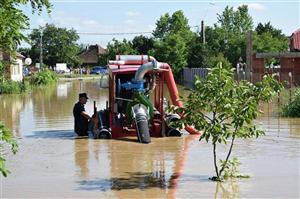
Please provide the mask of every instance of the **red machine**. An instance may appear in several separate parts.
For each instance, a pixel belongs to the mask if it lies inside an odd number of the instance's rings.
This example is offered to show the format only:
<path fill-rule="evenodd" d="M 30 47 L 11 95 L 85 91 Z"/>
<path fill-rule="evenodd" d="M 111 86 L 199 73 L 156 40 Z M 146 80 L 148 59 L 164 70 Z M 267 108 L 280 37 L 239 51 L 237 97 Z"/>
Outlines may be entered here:
<path fill-rule="evenodd" d="M 166 83 L 169 91 L 171 100 L 174 105 L 182 106 L 182 103 L 179 99 L 178 92 L 170 66 L 166 63 L 157 62 L 153 57 L 145 55 L 118 55 L 114 61 L 109 61 L 108 69 L 109 77 L 109 101 L 105 110 L 97 112 L 96 116 L 99 122 L 93 127 L 93 133 L 95 138 L 115 138 L 129 136 L 137 136 L 139 142 L 144 143 L 149 143 L 151 136 L 159 137 L 164 136 L 181 136 L 181 132 L 169 126 L 170 122 L 181 118 L 175 114 L 167 114 L 166 111 L 167 104 L 164 95 L 164 84 Z M 187 126 L 186 129 L 190 134 L 194 134 L 198 133 L 194 128 Z"/>

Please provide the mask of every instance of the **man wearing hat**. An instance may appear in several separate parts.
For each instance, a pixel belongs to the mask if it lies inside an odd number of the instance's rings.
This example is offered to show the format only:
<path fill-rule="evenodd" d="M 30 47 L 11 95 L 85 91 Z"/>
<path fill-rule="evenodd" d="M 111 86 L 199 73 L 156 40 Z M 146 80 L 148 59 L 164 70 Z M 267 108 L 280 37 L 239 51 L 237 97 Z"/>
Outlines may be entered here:
<path fill-rule="evenodd" d="M 74 124 L 74 129 L 78 136 L 88 136 L 88 124 L 92 119 L 85 111 L 84 105 L 86 104 L 88 98 L 86 93 L 80 93 L 79 96 L 79 100 L 74 106 L 73 111 L 75 126 Z"/>

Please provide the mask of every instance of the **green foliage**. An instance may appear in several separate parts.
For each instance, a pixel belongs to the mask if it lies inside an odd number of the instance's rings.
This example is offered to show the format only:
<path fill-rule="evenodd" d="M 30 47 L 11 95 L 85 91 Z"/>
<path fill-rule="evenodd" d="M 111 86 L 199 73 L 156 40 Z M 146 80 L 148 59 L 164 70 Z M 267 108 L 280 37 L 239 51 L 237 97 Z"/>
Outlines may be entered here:
<path fill-rule="evenodd" d="M 270 22 L 264 24 L 260 23 L 259 23 L 255 29 L 255 32 L 259 35 L 261 35 L 265 33 L 270 33 L 274 38 L 278 38 L 280 37 L 285 38 L 285 36 L 280 29 L 276 29 L 276 28 L 272 26 Z"/>
<path fill-rule="evenodd" d="M 44 69 L 46 70 L 34 74 L 31 76 L 31 80 L 30 80 L 32 85 L 37 86 L 44 85 L 48 85 L 53 83 L 57 81 L 58 78 L 56 73 L 47 69 Z"/>
<path fill-rule="evenodd" d="M 238 168 L 241 164 L 235 156 L 233 159 L 228 159 L 227 163 L 226 161 L 224 161 L 220 160 L 220 163 L 221 167 L 224 167 L 224 173 L 223 178 L 226 180 L 230 178 L 247 178 L 251 177 L 247 175 L 243 175 L 239 172 Z"/>
<path fill-rule="evenodd" d="M 20 8 L 21 5 L 26 5 L 30 2 L 33 12 L 38 11 L 40 14 L 44 6 L 50 13 L 51 5 L 48 0 L 2 0 L 0 3 L 0 25 L 1 23 L 0 30 L 0 49 L 4 49 L 7 52 L 13 53 L 17 46 L 22 40 L 26 40 L 26 36 L 21 32 L 26 28 L 28 28 L 29 24 L 29 19 Z"/>
<path fill-rule="evenodd" d="M 290 102 L 283 106 L 282 111 L 282 116 L 287 117 L 300 117 L 300 88 L 297 88 L 295 91 L 294 95 L 291 101 L 292 102 Z"/>
<path fill-rule="evenodd" d="M 132 47 L 138 51 L 138 54 L 148 55 L 148 51 L 153 49 L 154 47 L 154 42 L 153 38 L 148 38 L 142 35 L 138 36 L 136 36 L 132 41 Z"/>
<path fill-rule="evenodd" d="M 167 14 L 163 15 L 156 23 L 157 26 L 153 33 L 153 35 L 156 39 L 154 46 L 154 50 L 149 54 L 153 54 L 157 59 L 157 60 L 161 60 L 170 64 L 176 78 L 180 77 L 181 70 L 185 67 L 187 67 L 188 51 L 189 47 L 188 46 L 193 37 L 193 34 L 188 24 L 188 19 L 186 18 L 181 10 L 174 12 L 171 17 Z"/>
<path fill-rule="evenodd" d="M 229 63 L 228 59 L 226 59 L 222 53 L 218 53 L 220 54 L 217 54 L 217 56 L 213 56 L 209 58 L 207 62 L 209 63 L 207 64 L 209 67 L 213 67 L 217 65 L 217 64 L 221 62 L 223 67 L 226 68 L 230 69 L 231 67 L 232 69 L 232 66 L 230 62 Z"/>
<path fill-rule="evenodd" d="M 178 34 L 172 34 L 168 35 L 160 41 L 155 42 L 155 56 L 158 60 L 162 60 L 165 62 L 169 63 L 173 71 L 175 77 L 178 78 L 180 77 L 181 71 L 183 68 L 187 66 L 187 55 L 188 51 L 187 50 L 186 41 Z"/>
<path fill-rule="evenodd" d="M 6 80 L 2 82 L 0 82 L 0 93 L 7 94 L 19 94 L 30 90 L 30 86 L 28 82 L 24 81 L 25 82 L 18 82 L 10 80 Z"/>
<path fill-rule="evenodd" d="M 114 38 L 107 46 L 106 53 L 100 56 L 99 59 L 99 64 L 102 65 L 106 65 L 109 59 L 110 60 L 115 60 L 116 55 L 123 55 L 138 54 L 137 50 L 133 48 L 132 42 L 128 41 L 125 39 L 122 40 L 124 41 L 119 41 Z"/>
<path fill-rule="evenodd" d="M 192 38 L 188 45 L 188 55 L 187 61 L 189 69 L 190 68 L 205 68 L 209 67 L 208 64 L 208 60 L 209 58 L 211 53 L 208 47 L 207 47 L 203 44 L 202 39 L 201 37 L 195 34 Z"/>
<path fill-rule="evenodd" d="M 274 36 L 274 33 L 270 32 L 263 32 L 259 34 L 258 33 L 254 33 L 253 36 L 253 50 L 256 52 L 283 52 L 287 51 L 289 42 L 288 38 L 284 36 Z"/>
<path fill-rule="evenodd" d="M 1 150 L 0 157 L 0 171 L 1 173 L 4 177 L 8 177 L 6 176 L 11 172 L 6 168 L 5 164 L 6 160 L 3 155 L 2 151 L 5 144 L 8 144 L 11 148 L 11 150 L 15 155 L 18 150 L 18 145 L 16 141 L 13 137 L 11 131 L 0 122 L 0 152 Z"/>
<path fill-rule="evenodd" d="M 266 76 L 262 81 L 254 85 L 246 81 L 235 82 L 234 79 L 233 69 L 230 70 L 228 67 L 223 67 L 220 62 L 216 67 L 210 69 L 209 73 L 204 81 L 197 77 L 195 84 L 195 89 L 188 95 L 187 99 L 183 99 L 184 107 L 172 107 L 171 111 L 178 113 L 181 113 L 183 119 L 178 122 L 180 127 L 184 124 L 193 125 L 196 129 L 203 130 L 200 140 L 211 141 L 213 146 L 216 177 L 215 179 L 224 179 L 222 174 L 229 159 L 231 153 L 235 138 L 246 138 L 259 137 L 260 135 L 264 135 L 264 132 L 256 128 L 253 122 L 253 120 L 257 118 L 260 112 L 259 107 L 259 101 L 268 101 L 282 89 L 282 85 L 270 76 Z M 216 145 L 222 143 L 227 145 L 228 139 L 231 139 L 231 145 L 224 163 L 219 171 L 216 159 Z"/>
<path fill-rule="evenodd" d="M 167 13 L 163 15 L 162 15 L 158 21 L 156 23 L 156 29 L 152 32 L 154 33 L 152 33 L 154 37 L 158 39 L 162 39 L 169 30 L 170 22 L 170 17 L 168 13 Z"/>
<path fill-rule="evenodd" d="M 4 77 L 5 65 L 1 60 L 0 63 L 0 82 L 1 84 L 4 80 Z"/>
<path fill-rule="evenodd" d="M 251 16 L 249 15 L 248 10 L 248 6 L 246 5 L 241 5 L 235 11 L 233 7 L 230 7 L 226 6 L 226 7 L 222 14 L 217 14 L 218 16 L 218 22 L 221 26 L 224 29 L 229 32 L 240 33 L 245 33 L 253 28 L 253 20 Z"/>
<path fill-rule="evenodd" d="M 40 52 L 41 30 L 43 35 L 42 42 L 44 55 L 43 53 L 43 61 L 46 65 L 51 66 L 55 66 L 56 63 L 67 63 L 68 66 L 72 67 L 80 65 L 82 61 L 80 59 L 78 55 L 80 51 L 80 47 L 75 43 L 80 37 L 74 29 L 59 28 L 52 24 L 46 24 L 43 30 L 39 29 L 34 29 L 29 36 L 31 43 L 32 47 L 30 52 L 30 56 L 33 60 L 33 62 L 39 62 Z"/>

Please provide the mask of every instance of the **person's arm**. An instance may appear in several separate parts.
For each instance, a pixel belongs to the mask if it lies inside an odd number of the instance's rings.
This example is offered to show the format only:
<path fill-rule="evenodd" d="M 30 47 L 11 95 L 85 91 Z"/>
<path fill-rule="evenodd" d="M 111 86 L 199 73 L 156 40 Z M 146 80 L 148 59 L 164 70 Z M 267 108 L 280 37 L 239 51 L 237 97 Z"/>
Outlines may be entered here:
<path fill-rule="evenodd" d="M 80 114 L 88 120 L 91 120 L 93 118 L 91 117 L 84 111 L 83 110 Z"/>

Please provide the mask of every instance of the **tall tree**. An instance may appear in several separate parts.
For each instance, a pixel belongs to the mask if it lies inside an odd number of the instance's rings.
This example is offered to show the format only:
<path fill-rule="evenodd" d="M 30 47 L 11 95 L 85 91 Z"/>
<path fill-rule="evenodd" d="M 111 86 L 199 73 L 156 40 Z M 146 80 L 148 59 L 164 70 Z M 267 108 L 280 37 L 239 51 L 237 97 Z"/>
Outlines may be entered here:
<path fill-rule="evenodd" d="M 163 15 L 162 15 L 158 21 L 156 23 L 156 29 L 152 32 L 154 33 L 152 33 L 154 37 L 158 39 L 162 39 L 169 30 L 170 22 L 170 17 L 168 13 L 167 13 Z"/>
<path fill-rule="evenodd" d="M 256 31 L 258 35 L 262 35 L 264 33 L 269 32 L 272 36 L 273 37 L 285 37 L 281 30 L 280 29 L 276 29 L 276 28 L 272 26 L 270 22 L 263 24 L 262 23 L 258 23 L 257 27 L 255 28 L 255 32 Z"/>
<path fill-rule="evenodd" d="M 49 0 L 1 0 L 0 3 L 0 48 L 8 52 L 14 52 L 17 46 L 21 41 L 26 39 L 26 36 L 21 31 L 29 27 L 29 19 L 20 8 L 21 5 L 31 4 L 32 9 L 33 13 L 38 11 L 39 15 L 44 7 L 45 7 L 50 14 L 51 6 Z"/>
<path fill-rule="evenodd" d="M 202 39 L 199 35 L 195 34 L 188 45 L 188 57 L 187 61 L 188 63 L 188 67 L 193 68 L 204 68 L 208 67 L 208 60 L 210 53 L 210 48 L 203 44 Z"/>
<path fill-rule="evenodd" d="M 177 80 L 181 77 L 180 74 L 181 70 L 187 66 L 187 58 L 188 52 L 186 42 L 179 34 L 171 34 L 167 36 L 161 41 L 157 41 L 155 44 L 155 57 L 159 60 L 161 60 L 169 63 L 172 69 Z"/>
<path fill-rule="evenodd" d="M 260 23 L 259 23 L 255 29 L 253 43 L 253 50 L 256 52 L 283 52 L 288 50 L 288 46 L 289 42 L 288 38 L 284 35 L 280 29 L 277 29 L 270 24 L 270 22 L 264 24 Z"/>
<path fill-rule="evenodd" d="M 235 11 L 233 7 L 227 6 L 221 14 L 217 14 L 218 16 L 218 21 L 213 28 L 207 28 L 206 33 L 207 42 L 209 47 L 215 55 L 222 53 L 230 62 L 234 66 L 238 61 L 239 57 L 242 57 L 245 61 L 246 55 L 246 35 L 247 31 L 252 30 L 253 26 L 253 19 L 249 14 L 247 5 L 240 5 Z"/>
<path fill-rule="evenodd" d="M 20 8 L 20 6 L 29 3 L 31 4 L 32 11 L 40 13 L 45 6 L 47 10 L 50 14 L 51 6 L 48 0 L 1 0 L 0 3 L 0 49 L 13 54 L 17 46 L 22 40 L 26 39 L 26 36 L 21 31 L 29 26 L 29 19 Z M 11 151 L 16 154 L 18 147 L 17 143 L 13 137 L 11 132 L 4 124 L 0 123 L 0 150 L 2 150 L 5 144 L 11 147 Z M 5 165 L 6 160 L 1 151 L 0 156 L 0 171 L 2 175 L 6 177 L 9 172 Z M 0 61 L 0 77 L 2 77 L 5 70 L 5 66 L 3 62 Z"/>
<path fill-rule="evenodd" d="M 238 7 L 236 11 L 235 11 L 233 7 L 228 7 L 227 5 L 225 9 L 221 14 L 217 14 L 217 19 L 220 26 L 228 32 L 233 33 L 245 33 L 253 28 L 253 20 L 249 13 L 248 12 L 248 6 L 246 5 L 242 5 Z"/>
<path fill-rule="evenodd" d="M 177 10 L 179 11 L 174 12 L 171 17 L 167 14 L 164 14 L 156 23 L 156 28 L 153 33 L 153 35 L 156 39 L 154 46 L 155 46 L 152 52 L 157 59 L 170 63 L 175 75 L 175 76 L 179 77 L 181 70 L 185 67 L 187 67 L 188 49 L 188 45 L 193 37 L 193 34 L 188 24 L 188 19 L 184 15 L 184 14 L 181 10 Z"/>
<path fill-rule="evenodd" d="M 59 28 L 54 25 L 50 24 L 46 24 L 46 26 L 42 29 L 34 29 L 29 36 L 31 41 L 32 48 L 31 49 L 31 56 L 34 62 L 39 61 L 40 51 L 41 33 L 42 30 L 43 62 L 49 66 L 53 66 L 57 63 L 67 63 L 71 67 L 75 66 L 80 64 L 80 60 L 78 56 L 80 49 L 79 45 L 75 42 L 79 39 L 77 32 L 73 29 Z"/>
<path fill-rule="evenodd" d="M 137 50 L 139 54 L 148 54 L 148 51 L 152 49 L 153 49 L 154 45 L 154 41 L 153 38 L 149 38 L 142 35 L 141 35 L 134 37 L 134 39 L 132 41 L 132 47 Z"/>

